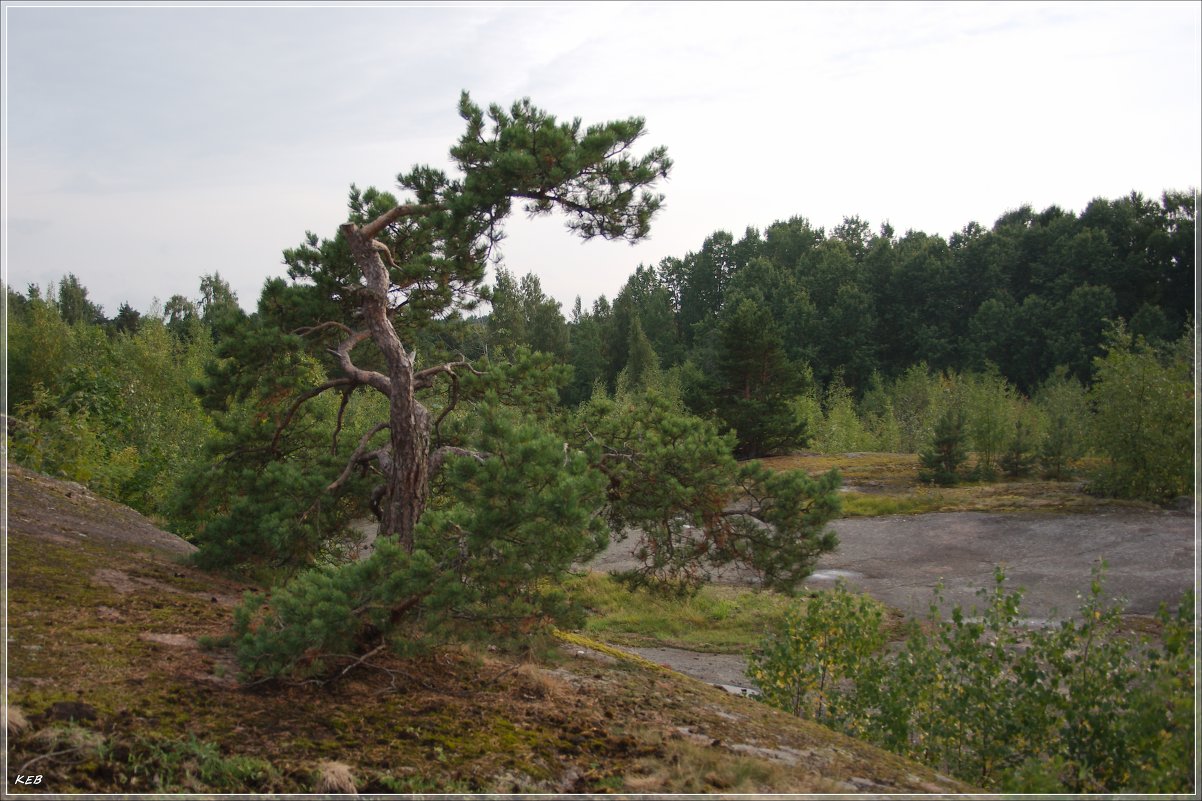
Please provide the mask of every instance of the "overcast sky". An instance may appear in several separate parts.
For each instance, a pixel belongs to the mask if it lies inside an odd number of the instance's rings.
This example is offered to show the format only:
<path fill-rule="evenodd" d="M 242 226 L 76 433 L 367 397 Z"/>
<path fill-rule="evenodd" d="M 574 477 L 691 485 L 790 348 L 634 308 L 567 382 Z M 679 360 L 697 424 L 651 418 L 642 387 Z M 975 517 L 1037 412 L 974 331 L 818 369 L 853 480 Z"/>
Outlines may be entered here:
<path fill-rule="evenodd" d="M 503 250 L 507 268 L 520 275 L 533 270 L 567 311 L 575 297 L 613 296 L 636 266 L 695 250 L 716 229 L 735 233 L 799 215 L 829 229 L 849 215 L 946 236 L 974 220 L 988 226 L 1004 212 L 1027 203 L 1080 211 L 1092 198 L 1198 187 L 1202 173 L 1202 3 L 827 4 L 692 4 L 287 5 L 72 7 L 4 3 L 4 279 L 20 290 L 74 272 L 111 317 L 123 300 L 143 311 L 175 294 L 197 296 L 200 275 L 219 271 L 251 309 L 266 277 L 285 274 L 279 254 L 310 230 L 330 237 L 343 219 L 348 185 L 392 187 L 395 175 L 416 163 L 447 164 L 446 151 L 462 129 L 455 107 L 461 88 L 482 104 L 524 97 L 558 116 L 593 122 L 637 115 L 647 120 L 646 145 L 664 144 L 676 164 L 651 239 L 639 245 L 575 240 L 556 218 L 513 218 Z"/>

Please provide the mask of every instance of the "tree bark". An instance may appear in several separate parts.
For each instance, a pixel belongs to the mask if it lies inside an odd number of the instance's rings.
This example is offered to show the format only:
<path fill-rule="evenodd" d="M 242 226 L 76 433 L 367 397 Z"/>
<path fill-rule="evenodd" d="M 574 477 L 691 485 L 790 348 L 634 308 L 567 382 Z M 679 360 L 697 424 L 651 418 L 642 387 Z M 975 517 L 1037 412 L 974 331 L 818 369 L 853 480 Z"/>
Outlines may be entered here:
<path fill-rule="evenodd" d="M 425 509 L 429 493 L 431 427 L 431 414 L 417 399 L 413 355 L 406 350 L 389 318 L 389 276 L 380 254 L 372 245 L 372 239 L 353 223 L 342 225 L 356 263 L 364 277 L 362 308 L 373 341 L 383 354 L 388 365 L 388 383 L 390 442 L 393 458 L 386 477 L 386 489 L 382 504 L 379 536 L 394 537 L 407 552 L 413 552 L 416 525 Z"/>

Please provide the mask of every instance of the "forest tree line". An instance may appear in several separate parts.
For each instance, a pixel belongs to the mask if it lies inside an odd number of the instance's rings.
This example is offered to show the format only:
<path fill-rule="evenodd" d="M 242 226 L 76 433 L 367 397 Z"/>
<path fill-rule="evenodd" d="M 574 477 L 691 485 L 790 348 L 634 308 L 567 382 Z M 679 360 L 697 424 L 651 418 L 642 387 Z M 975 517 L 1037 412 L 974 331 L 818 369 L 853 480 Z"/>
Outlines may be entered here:
<path fill-rule="evenodd" d="M 1003 214 L 989 230 L 973 222 L 947 240 L 912 230 L 899 238 L 886 224 L 875 234 L 861 218 L 847 218 L 829 234 L 798 217 L 735 237 L 717 231 L 695 252 L 637 268 L 611 302 L 603 295 L 586 310 L 578 298 L 567 318 L 532 273 L 520 278 L 499 267 L 486 314 L 437 320 L 414 334 L 421 352 L 516 363 L 529 350 L 557 365 L 558 403 L 577 408 L 595 396 L 652 387 L 685 410 L 735 432 L 737 455 L 755 456 L 791 450 L 920 452 L 931 449 L 941 420 L 959 411 L 962 447 L 976 452 L 976 477 L 1039 471 L 1063 479 L 1074 461 L 1112 438 L 1132 437 L 1130 421 L 1105 419 L 1123 405 L 1114 398 L 1098 403 L 1100 370 L 1113 394 L 1140 369 L 1144 393 L 1156 393 L 1155 371 L 1170 382 L 1159 405 L 1178 424 L 1148 423 L 1140 461 L 1168 462 L 1167 477 L 1125 494 L 1164 496 L 1189 492 L 1190 428 L 1180 429 L 1193 410 L 1171 387 L 1192 387 L 1195 212 L 1191 193 L 1165 192 L 1158 202 L 1133 195 L 1091 202 L 1082 213 L 1024 208 Z M 219 429 L 194 392 L 215 357 L 223 320 L 247 320 L 227 282 L 216 273 L 202 277 L 196 297 L 177 295 L 143 314 L 124 304 L 108 318 L 73 274 L 48 287 L 7 288 L 9 410 L 16 423 L 11 451 L 18 460 L 85 483 L 151 514 L 170 520 L 181 483 Z M 256 317 L 268 316 L 286 281 L 267 281 Z M 1122 413 L 1150 413 L 1146 397 Z"/>
<path fill-rule="evenodd" d="M 567 405 L 580 404 L 599 387 L 611 392 L 625 385 L 647 383 L 647 375 L 677 394 L 689 410 L 737 431 L 740 455 L 757 456 L 805 446 L 822 451 L 920 451 L 928 445 L 940 417 L 952 406 L 964 411 L 964 443 L 983 456 L 983 478 L 995 475 L 995 459 L 1020 436 L 1034 453 L 1043 448 L 1045 473 L 1063 478 L 1065 462 L 1083 454 L 1090 406 L 1086 394 L 1114 348 L 1160 353 L 1163 363 L 1190 359 L 1194 294 L 1195 209 L 1192 193 L 1165 192 L 1158 203 L 1134 193 L 1114 200 L 1096 199 L 1079 216 L 1054 206 L 1038 213 L 1027 207 L 1001 215 L 990 230 L 972 222 L 948 240 L 913 230 L 900 237 L 886 224 L 875 234 L 861 218 L 847 218 L 829 234 L 800 217 L 746 232 L 738 241 L 724 231 L 709 236 L 699 251 L 638 267 L 611 302 L 603 296 L 586 311 L 578 298 L 567 319 L 531 273 L 519 280 L 501 269 L 479 347 L 495 351 L 521 346 L 548 353 L 574 370 L 560 396 Z"/>

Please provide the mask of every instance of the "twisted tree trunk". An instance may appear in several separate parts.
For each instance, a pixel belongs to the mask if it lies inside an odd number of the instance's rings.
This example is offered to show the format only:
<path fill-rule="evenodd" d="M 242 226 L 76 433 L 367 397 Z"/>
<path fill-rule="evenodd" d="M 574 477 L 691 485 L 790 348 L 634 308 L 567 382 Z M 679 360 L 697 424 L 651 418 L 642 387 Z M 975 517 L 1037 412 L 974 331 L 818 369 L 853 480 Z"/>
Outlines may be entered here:
<path fill-rule="evenodd" d="M 353 256 L 364 277 L 362 308 L 371 338 L 383 354 L 388 365 L 388 376 L 359 370 L 349 361 L 349 348 L 342 369 L 358 370 L 359 375 L 351 375 L 381 390 L 388 396 L 391 462 L 386 469 L 386 488 L 381 505 L 380 536 L 395 537 L 406 551 L 413 551 L 415 528 L 425 508 L 429 492 L 432 415 L 416 398 L 417 380 L 415 374 L 414 355 L 406 350 L 389 318 L 388 292 L 391 285 L 388 270 L 370 235 L 376 227 L 374 223 L 364 228 L 348 223 L 341 227 L 351 247 Z"/>

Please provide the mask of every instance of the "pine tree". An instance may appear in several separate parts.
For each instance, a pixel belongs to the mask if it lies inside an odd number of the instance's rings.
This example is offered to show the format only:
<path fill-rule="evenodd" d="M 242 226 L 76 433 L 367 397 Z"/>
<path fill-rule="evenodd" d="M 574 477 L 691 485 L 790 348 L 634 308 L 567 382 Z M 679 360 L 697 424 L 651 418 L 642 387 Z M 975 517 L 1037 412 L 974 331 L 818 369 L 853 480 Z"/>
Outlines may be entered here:
<path fill-rule="evenodd" d="M 268 281 L 254 315 L 226 315 L 221 321 L 220 349 L 204 390 L 205 405 L 220 417 L 225 436 L 182 500 L 212 512 L 196 524 L 202 559 L 305 572 L 277 591 L 265 607 L 250 603 L 240 611 L 239 638 L 244 667 L 251 672 L 322 672 L 303 655 L 333 652 L 349 655 L 410 641 L 418 618 L 425 633 L 471 620 L 484 629 L 538 629 L 554 617 L 553 593 L 541 580 L 556 575 L 595 546 L 598 479 L 581 456 L 547 434 L 540 413 L 557 402 L 556 388 L 566 376 L 545 358 L 517 349 L 513 362 L 472 363 L 465 357 L 417 349 L 433 328 L 479 301 L 485 270 L 515 200 L 532 216 L 564 211 L 569 230 L 582 237 L 636 241 L 646 236 L 663 197 L 651 191 L 672 167 L 663 147 L 637 157 L 631 148 L 645 130 L 638 118 L 585 127 L 577 120 L 563 123 L 524 100 L 483 110 L 464 93 L 458 107 L 467 129 L 450 151 L 458 175 L 421 165 L 397 178 L 405 197 L 351 187 L 348 220 L 331 240 L 311 235 L 284 255 L 292 281 Z M 379 516 L 377 550 L 366 562 L 347 564 L 336 546 L 349 519 L 370 507 Z"/>
<path fill-rule="evenodd" d="M 1038 447 L 1038 458 L 1044 477 L 1056 480 L 1064 480 L 1069 474 L 1074 462 L 1084 454 L 1089 414 L 1087 391 L 1076 378 L 1069 376 L 1066 369 L 1061 368 L 1042 385 L 1035 399 L 1037 409 L 1044 419 L 1044 431 Z"/>
<path fill-rule="evenodd" d="M 836 470 L 812 479 L 803 471 L 771 471 L 758 462 L 739 464 L 732 455 L 733 435 L 720 435 L 714 423 L 679 411 L 659 392 L 634 393 L 612 400 L 600 395 L 582 407 L 577 417 L 575 439 L 586 443 L 589 455 L 608 482 L 606 518 L 615 532 L 638 531 L 635 552 L 642 565 L 623 576 L 632 583 L 692 589 L 716 568 L 733 564 L 757 574 L 763 586 L 790 592 L 811 572 L 818 558 L 836 547 L 836 536 L 825 525 L 839 513 L 839 475 Z"/>
<path fill-rule="evenodd" d="M 1004 474 L 1011 478 L 1018 478 L 1028 476 L 1033 470 L 1036 459 L 1032 446 L 1032 438 L 1030 425 L 1020 417 L 1016 419 L 1013 437 L 1007 445 L 1000 459 L 1000 464 Z"/>
<path fill-rule="evenodd" d="M 957 405 L 948 406 L 937 422 L 931 442 L 920 454 L 920 463 L 926 471 L 919 474 L 922 480 L 931 481 L 943 486 L 950 486 L 959 482 L 958 470 L 967 460 L 966 442 L 967 438 L 965 420 L 963 412 Z"/>
<path fill-rule="evenodd" d="M 806 434 L 803 423 L 793 411 L 792 401 L 802 390 L 803 372 L 787 358 L 781 335 L 768 309 L 747 297 L 735 297 L 723 311 L 718 321 L 717 360 L 709 379 L 714 404 L 722 420 L 737 432 L 737 452 L 744 457 L 770 454 L 802 443 Z"/>
<path fill-rule="evenodd" d="M 623 394 L 647 389 L 657 383 L 660 377 L 659 359 L 649 340 L 644 332 L 637 316 L 631 318 L 629 333 L 626 365 L 618 376 L 618 394 Z"/>

